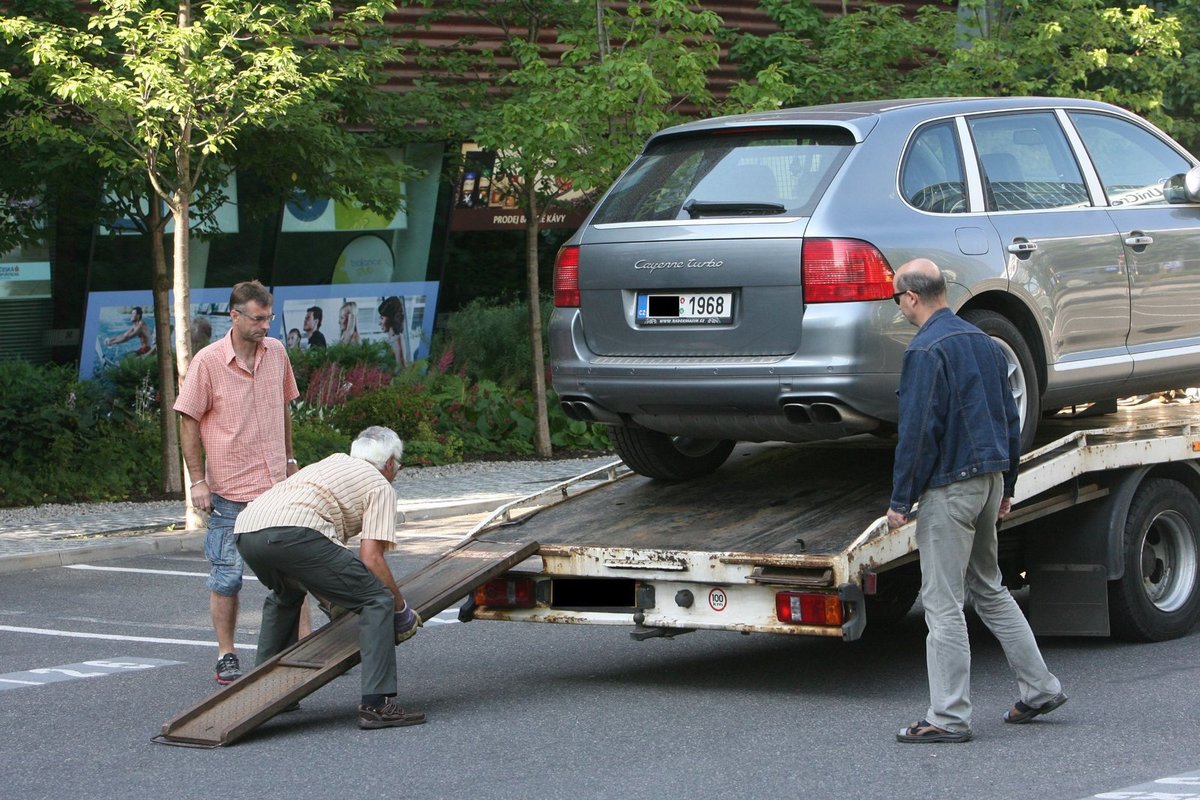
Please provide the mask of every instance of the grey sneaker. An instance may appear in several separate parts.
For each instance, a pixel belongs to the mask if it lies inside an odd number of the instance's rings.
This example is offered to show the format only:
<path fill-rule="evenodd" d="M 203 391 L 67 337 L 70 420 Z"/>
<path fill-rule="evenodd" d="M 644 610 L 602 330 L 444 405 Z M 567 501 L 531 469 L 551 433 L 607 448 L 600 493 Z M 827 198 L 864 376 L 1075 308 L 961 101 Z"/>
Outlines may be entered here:
<path fill-rule="evenodd" d="M 383 706 L 378 708 L 362 705 L 358 706 L 358 724 L 361 729 L 374 729 L 390 727 L 399 727 L 423 724 L 426 720 L 426 715 L 419 711 L 406 711 L 392 700 L 388 700 Z"/>
<path fill-rule="evenodd" d="M 218 660 L 215 670 L 215 678 L 217 683 L 221 685 L 228 685 L 241 678 L 242 674 L 238 657 L 233 653 L 227 653 Z"/>

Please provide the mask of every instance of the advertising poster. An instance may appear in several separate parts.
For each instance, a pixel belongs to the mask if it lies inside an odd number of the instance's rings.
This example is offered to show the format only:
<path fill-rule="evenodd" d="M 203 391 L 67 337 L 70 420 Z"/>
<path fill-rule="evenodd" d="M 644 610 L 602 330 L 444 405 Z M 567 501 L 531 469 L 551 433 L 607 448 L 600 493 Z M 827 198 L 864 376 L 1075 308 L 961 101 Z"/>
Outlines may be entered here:
<path fill-rule="evenodd" d="M 289 348 L 304 349 L 339 344 L 381 341 L 388 342 L 399 367 L 428 356 L 436 307 L 438 284 L 434 282 L 401 282 L 397 283 L 365 283 L 361 284 L 278 287 L 275 291 L 276 324 L 280 325 L 279 337 Z"/>
<path fill-rule="evenodd" d="M 454 231 L 522 229 L 526 224 L 525 216 L 520 208 L 516 190 L 498 169 L 496 152 L 484 150 L 474 143 L 464 143 L 462 147 L 463 168 L 455 188 L 455 198 L 451 210 L 450 229 Z M 594 198 L 571 188 L 570 181 L 554 178 L 560 192 L 553 208 L 544 218 L 541 224 L 543 228 L 577 228 L 584 220 Z"/>
<path fill-rule="evenodd" d="M 122 358 L 151 356 L 156 352 L 155 330 L 157 322 L 154 314 L 152 292 L 144 291 L 95 292 L 89 294 L 83 332 L 79 374 L 81 379 L 93 378 Z M 190 292 L 192 324 L 193 348 L 196 352 L 209 341 L 216 340 L 225 335 L 231 326 L 228 302 L 231 288 L 194 289 Z M 276 334 L 277 320 L 272 325 L 272 335 Z"/>

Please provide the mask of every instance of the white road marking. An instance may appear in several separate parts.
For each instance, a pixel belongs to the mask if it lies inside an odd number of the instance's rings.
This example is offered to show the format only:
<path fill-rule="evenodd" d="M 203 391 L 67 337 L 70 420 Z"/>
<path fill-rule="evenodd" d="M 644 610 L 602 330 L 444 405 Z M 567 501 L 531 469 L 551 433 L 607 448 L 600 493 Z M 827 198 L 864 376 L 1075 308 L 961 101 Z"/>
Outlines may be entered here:
<path fill-rule="evenodd" d="M 166 570 L 89 565 L 87 564 L 63 565 L 67 569 L 135 573 L 195 577 L 208 577 L 209 573 L 205 572 L 191 572 Z M 246 573 L 243 580 L 259 580 L 254 576 Z"/>
<path fill-rule="evenodd" d="M 204 641 L 150 637 L 146 637 L 59 630 L 0 625 L 0 632 L 22 633 L 73 638 L 80 638 L 138 642 L 160 644 L 172 644 L 209 647 L 216 647 L 217 643 L 213 641 Z M 256 645 L 236 643 L 235 647 L 239 649 L 256 650 Z"/>
<path fill-rule="evenodd" d="M 14 673 L 9 673 L 7 677 L 0 677 L 0 683 L 16 684 L 17 686 L 0 686 L 0 690 L 13 689 L 19 686 L 35 686 L 75 679 L 100 677 L 125 672 L 152 669 L 156 667 L 181 664 L 184 662 L 132 657 L 117 657 L 51 667 L 36 668 Z M 22 680 L 11 676 L 18 675 L 32 677 L 34 680 Z"/>

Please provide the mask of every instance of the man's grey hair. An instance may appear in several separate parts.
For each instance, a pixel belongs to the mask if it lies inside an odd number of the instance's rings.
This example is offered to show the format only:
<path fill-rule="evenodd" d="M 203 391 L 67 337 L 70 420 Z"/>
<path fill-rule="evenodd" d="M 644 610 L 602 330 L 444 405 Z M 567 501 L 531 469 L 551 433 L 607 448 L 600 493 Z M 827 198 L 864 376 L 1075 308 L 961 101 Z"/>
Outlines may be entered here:
<path fill-rule="evenodd" d="M 403 442 L 393 430 L 382 426 L 373 426 L 365 429 L 356 437 L 351 446 L 350 453 L 353 457 L 361 458 L 380 470 L 384 468 L 389 458 L 394 458 L 397 468 L 401 464 L 404 450 Z"/>
<path fill-rule="evenodd" d="M 911 291 L 922 297 L 934 298 L 945 295 L 947 288 L 944 276 L 940 270 L 935 274 L 919 270 L 906 270 L 895 276 L 894 287 L 897 292 Z"/>

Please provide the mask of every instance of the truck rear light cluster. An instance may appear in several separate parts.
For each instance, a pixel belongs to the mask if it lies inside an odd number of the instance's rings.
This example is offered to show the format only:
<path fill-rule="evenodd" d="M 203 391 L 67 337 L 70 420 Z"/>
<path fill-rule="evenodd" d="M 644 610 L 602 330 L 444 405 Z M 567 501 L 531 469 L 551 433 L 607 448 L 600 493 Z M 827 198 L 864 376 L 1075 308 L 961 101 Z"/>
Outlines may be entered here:
<path fill-rule="evenodd" d="M 801 268 L 805 303 L 863 301 L 890 299 L 894 293 L 892 269 L 881 252 L 868 242 L 851 239 L 804 239 Z"/>
<path fill-rule="evenodd" d="M 842 601 L 837 595 L 817 593 L 789 592 L 777 592 L 776 597 L 776 611 L 778 620 L 784 623 L 829 626 L 841 626 L 844 621 Z"/>
<path fill-rule="evenodd" d="M 496 608 L 532 608 L 535 604 L 534 581 L 528 578 L 517 578 L 510 577 L 491 580 L 475 589 L 473 596 L 475 605 Z"/>
<path fill-rule="evenodd" d="M 577 308 L 580 304 L 579 277 L 579 246 L 565 246 L 559 249 L 556 259 L 553 284 L 555 307 L 564 308 Z"/>

